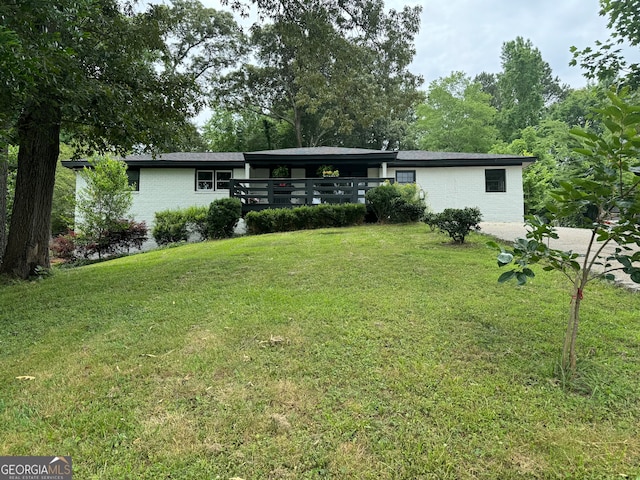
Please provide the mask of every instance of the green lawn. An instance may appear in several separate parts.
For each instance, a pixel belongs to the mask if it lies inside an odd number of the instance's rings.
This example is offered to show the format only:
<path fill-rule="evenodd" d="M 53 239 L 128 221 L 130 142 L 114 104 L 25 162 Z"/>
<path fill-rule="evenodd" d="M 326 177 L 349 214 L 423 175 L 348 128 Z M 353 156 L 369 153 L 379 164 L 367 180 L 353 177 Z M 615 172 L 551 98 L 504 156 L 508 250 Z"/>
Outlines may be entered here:
<path fill-rule="evenodd" d="M 472 235 L 467 246 L 450 245 L 447 237 L 419 226 L 373 226 L 248 237 L 165 249 L 74 269 L 59 270 L 49 279 L 0 287 L 0 455 L 72 455 L 76 479 L 150 479 L 407 478 L 640 478 L 640 295 L 599 283 L 585 292 L 579 341 L 579 378 L 565 389 L 555 374 L 571 295 L 562 276 L 537 270 L 537 277 L 525 287 L 496 284 L 499 271 L 484 236 Z"/>

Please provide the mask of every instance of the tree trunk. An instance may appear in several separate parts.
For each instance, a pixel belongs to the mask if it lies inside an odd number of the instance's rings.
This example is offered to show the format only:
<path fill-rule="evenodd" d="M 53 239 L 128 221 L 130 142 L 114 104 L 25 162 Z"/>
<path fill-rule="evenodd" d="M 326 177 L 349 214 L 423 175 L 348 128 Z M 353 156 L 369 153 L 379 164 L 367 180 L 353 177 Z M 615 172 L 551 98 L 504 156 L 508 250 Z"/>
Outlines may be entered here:
<path fill-rule="evenodd" d="M 303 147 L 302 123 L 302 118 L 298 111 L 294 108 L 294 128 L 295 130 L 297 147 L 299 148 Z"/>
<path fill-rule="evenodd" d="M 6 226 L 8 213 L 7 209 L 8 205 L 7 203 L 8 187 L 8 144 L 2 144 L 0 148 L 0 263 L 1 265 L 7 241 L 7 231 Z"/>
<path fill-rule="evenodd" d="M 49 248 L 52 202 L 55 179 L 55 173 L 59 152 L 61 111 L 59 106 L 52 102 L 44 100 L 39 104 L 28 104 L 18 120 L 19 151 L 14 203 L 5 255 L 0 269 L 0 273 L 24 279 L 33 274 L 38 266 L 49 268 Z"/>
<path fill-rule="evenodd" d="M 570 377 L 574 376 L 576 372 L 576 364 L 577 358 L 576 349 L 577 337 L 580 315 L 580 307 L 583 296 L 583 283 L 580 279 L 576 279 L 574 290 L 570 306 L 570 314 L 565 335 L 562 358 L 562 367 L 565 372 L 568 372 Z"/>

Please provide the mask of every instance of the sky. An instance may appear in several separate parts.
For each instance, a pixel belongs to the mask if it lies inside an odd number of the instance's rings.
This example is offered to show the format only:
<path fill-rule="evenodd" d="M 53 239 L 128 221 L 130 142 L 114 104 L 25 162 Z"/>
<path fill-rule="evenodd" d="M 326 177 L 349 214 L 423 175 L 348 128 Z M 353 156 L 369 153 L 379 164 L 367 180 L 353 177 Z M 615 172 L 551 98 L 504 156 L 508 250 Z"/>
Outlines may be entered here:
<path fill-rule="evenodd" d="M 568 66 L 572 56 L 569 49 L 573 45 L 579 48 L 592 46 L 595 40 L 605 40 L 608 36 L 606 18 L 599 16 L 599 0 L 385 0 L 386 8 L 402 9 L 406 5 L 422 5 L 420 32 L 415 40 L 416 54 L 409 70 L 424 77 L 426 90 L 430 82 L 449 75 L 454 71 L 463 71 L 472 77 L 481 72 L 498 73 L 501 69 L 500 56 L 503 43 L 513 40 L 519 36 L 531 40 L 533 46 L 539 49 L 544 60 L 549 63 L 555 76 L 572 87 L 579 88 L 587 84 L 579 68 Z M 200 0 L 205 6 L 221 9 L 219 0 Z"/>

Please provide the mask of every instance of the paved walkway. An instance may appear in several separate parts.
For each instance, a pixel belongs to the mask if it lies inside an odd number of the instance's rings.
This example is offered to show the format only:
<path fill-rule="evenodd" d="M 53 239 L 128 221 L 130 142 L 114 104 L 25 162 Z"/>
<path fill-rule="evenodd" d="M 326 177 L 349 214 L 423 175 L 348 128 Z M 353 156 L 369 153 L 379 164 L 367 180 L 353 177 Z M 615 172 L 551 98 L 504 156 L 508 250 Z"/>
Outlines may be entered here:
<path fill-rule="evenodd" d="M 551 239 L 549 245 L 552 248 L 564 250 L 571 250 L 577 253 L 584 254 L 588 246 L 591 235 L 591 231 L 583 229 L 560 227 L 556 229 L 560 239 Z M 524 238 L 527 232 L 524 223 L 511 223 L 481 222 L 481 232 L 505 241 L 512 241 L 518 238 Z M 628 276 L 621 272 L 614 272 L 616 279 L 616 283 L 628 289 L 640 292 L 640 285 L 633 282 Z M 617 244 L 613 243 L 606 246 L 604 252 L 607 254 L 612 254 Z"/>

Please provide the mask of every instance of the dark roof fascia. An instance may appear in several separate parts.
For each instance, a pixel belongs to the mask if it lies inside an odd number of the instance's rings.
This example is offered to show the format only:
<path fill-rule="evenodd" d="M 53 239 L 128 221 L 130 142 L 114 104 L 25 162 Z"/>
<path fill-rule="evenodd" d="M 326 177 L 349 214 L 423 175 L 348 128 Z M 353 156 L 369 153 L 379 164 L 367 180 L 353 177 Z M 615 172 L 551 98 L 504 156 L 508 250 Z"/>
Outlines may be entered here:
<path fill-rule="evenodd" d="M 141 161 L 136 161 L 124 160 L 129 167 L 140 168 L 198 168 L 202 169 L 239 168 L 244 168 L 245 161 Z M 91 166 L 87 160 L 69 161 L 61 161 L 64 167 L 72 169 L 80 169 Z"/>
<path fill-rule="evenodd" d="M 401 167 L 419 167 L 424 168 L 447 167 L 485 166 L 518 166 L 527 165 L 533 162 L 535 160 L 529 160 L 525 161 L 516 159 L 495 159 L 450 159 L 428 160 L 400 160 L 388 163 L 388 167 L 392 167 L 396 168 Z"/>
<path fill-rule="evenodd" d="M 130 167 L 169 168 L 244 168 L 245 163 L 243 155 L 239 152 L 221 153 L 214 152 L 212 153 L 202 152 L 192 153 L 180 153 L 163 154 L 156 157 L 149 155 L 132 155 L 121 159 Z M 88 159 L 83 159 L 72 161 L 63 161 L 62 165 L 68 168 L 75 169 L 79 169 L 90 166 Z"/>
<path fill-rule="evenodd" d="M 487 166 L 527 166 L 538 159 L 532 156 L 515 156 L 499 154 L 469 154 L 448 152 L 406 151 L 400 151 L 397 160 L 388 164 L 389 167 L 421 167 L 425 168 L 448 167 Z"/>
<path fill-rule="evenodd" d="M 297 164 L 311 165 L 332 164 L 336 165 L 340 164 L 355 163 L 379 166 L 383 162 L 389 162 L 395 160 L 397 156 L 398 151 L 384 151 L 359 149 L 321 147 L 317 149 L 309 148 L 276 150 L 244 153 L 245 160 L 252 165 L 271 165 L 280 163 L 292 165 Z"/>

